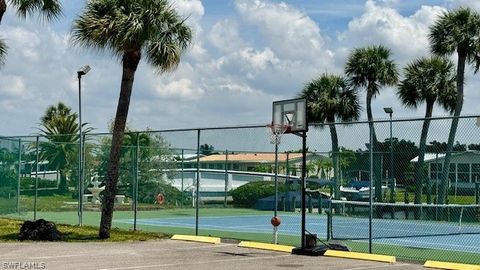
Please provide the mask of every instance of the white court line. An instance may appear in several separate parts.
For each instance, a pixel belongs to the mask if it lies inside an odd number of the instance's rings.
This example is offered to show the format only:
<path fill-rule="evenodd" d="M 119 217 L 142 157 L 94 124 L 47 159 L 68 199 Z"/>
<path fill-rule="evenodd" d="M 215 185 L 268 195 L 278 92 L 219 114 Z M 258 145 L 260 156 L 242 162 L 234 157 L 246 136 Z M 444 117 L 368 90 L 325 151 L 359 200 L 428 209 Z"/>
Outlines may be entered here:
<path fill-rule="evenodd" d="M 191 265 L 206 264 L 210 264 L 220 262 L 224 262 L 245 261 L 252 260 L 273 259 L 281 257 L 293 256 L 289 254 L 287 255 L 281 255 L 265 257 L 246 258 L 228 259 L 220 260 L 216 260 L 201 262 L 180 263 L 164 264 L 148 265 L 134 266 L 128 267 L 108 268 L 104 268 L 99 270 L 113 270 L 134 269 L 150 268 L 155 267 L 169 267 L 180 266 Z"/>
<path fill-rule="evenodd" d="M 477 250 L 479 246 L 469 246 L 462 244 L 457 244 L 443 243 L 439 244 L 438 242 L 426 241 L 415 240 L 401 239 L 395 239 L 394 243 L 399 242 L 403 242 L 407 244 L 409 243 L 418 244 L 422 244 L 422 246 L 429 245 L 434 248 L 449 251 L 459 251 L 466 252 L 477 253 L 477 251 L 465 251 L 464 249 L 454 249 L 457 248 L 465 248 L 463 247 L 471 248 L 475 250 Z M 379 241 L 377 242 L 391 244 L 390 242 L 386 241 Z M 449 247 L 454 248 L 452 249 L 448 249 Z M 403 245 L 399 244 L 402 246 L 405 246 L 405 244 Z M 379 240 L 383 240 L 381 239 L 376 239 Z"/>

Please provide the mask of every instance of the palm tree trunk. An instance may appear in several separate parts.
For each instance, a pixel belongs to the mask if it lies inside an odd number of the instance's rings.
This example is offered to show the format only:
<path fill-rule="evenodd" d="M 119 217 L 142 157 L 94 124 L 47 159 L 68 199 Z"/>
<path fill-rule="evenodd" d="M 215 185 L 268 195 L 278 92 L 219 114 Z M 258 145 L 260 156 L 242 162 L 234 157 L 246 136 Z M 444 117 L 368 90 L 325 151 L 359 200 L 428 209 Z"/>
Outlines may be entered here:
<path fill-rule="evenodd" d="M 331 122 L 329 125 L 332 144 L 332 160 L 334 171 L 334 197 L 336 200 L 340 199 L 340 184 L 338 158 L 338 151 L 339 153 L 338 144 L 338 138 L 335 124 Z"/>
<path fill-rule="evenodd" d="M 449 174 L 449 170 L 452 151 L 459 120 L 458 116 L 460 116 L 463 105 L 463 92 L 465 63 L 466 59 L 466 54 L 458 52 L 457 73 L 456 75 L 457 79 L 456 83 L 457 88 L 456 107 L 455 105 L 454 116 L 452 122 L 448 139 L 443 168 L 442 173 L 442 180 L 440 184 L 438 197 L 438 204 L 446 204 L 446 199 L 448 186 Z"/>
<path fill-rule="evenodd" d="M 422 202 L 421 198 L 422 198 L 423 185 L 425 177 L 424 174 L 424 159 L 426 146 L 426 142 L 428 134 L 429 126 L 431 121 L 430 118 L 431 118 L 434 104 L 434 101 L 427 101 L 426 106 L 425 120 L 424 120 L 422 128 L 419 146 L 419 150 L 418 161 L 416 165 L 415 172 L 416 177 L 415 186 L 415 198 L 414 200 L 415 204 L 421 204 Z M 419 219 L 421 215 L 421 211 L 415 211 L 415 218 Z M 427 184 L 427 194 L 431 193 L 430 192 L 430 186 L 431 185 Z M 430 179 L 427 179 L 428 183 L 430 182 Z M 428 200 L 428 204 L 432 201 Z M 431 198 L 430 196 L 427 197 Z"/>
<path fill-rule="evenodd" d="M 425 119 L 423 123 L 420 140 L 419 147 L 419 153 L 418 160 L 416 168 L 416 180 L 415 184 L 416 188 L 415 197 L 415 204 L 421 204 L 421 200 L 423 184 L 425 176 L 424 175 L 424 159 L 426 146 L 426 142 L 428 134 L 429 126 L 431 121 L 430 119 L 432 114 L 434 102 L 430 101 L 427 101 L 426 108 Z M 431 191 L 426 191 L 429 192 Z"/>
<path fill-rule="evenodd" d="M 58 189 L 58 193 L 63 194 L 67 192 L 68 190 L 66 175 L 66 173 L 64 169 L 60 169 L 59 171 L 60 177 L 60 181 Z"/>
<path fill-rule="evenodd" d="M 109 158 L 107 176 L 105 184 L 105 188 L 102 205 L 102 212 L 99 233 L 99 237 L 102 239 L 109 238 L 112 221 L 114 203 L 117 187 L 119 172 L 120 158 L 120 154 L 128 113 L 131 94 L 133 86 L 135 72 L 141 57 L 140 50 L 129 50 L 124 53 L 122 61 L 123 65 L 123 70 L 121 86 L 113 130 L 112 141 L 112 145 Z"/>
<path fill-rule="evenodd" d="M 4 0 L 0 0 L 0 24 L 2 20 L 2 18 L 3 16 L 6 11 L 6 1 Z"/>
<path fill-rule="evenodd" d="M 372 138 L 373 138 L 371 147 L 373 151 L 373 160 L 369 161 L 373 163 L 373 178 L 374 184 L 375 190 L 375 201 L 382 201 L 381 177 L 381 173 L 380 160 L 381 156 L 376 153 L 378 148 L 378 143 L 375 131 L 373 120 L 373 116 L 371 107 L 371 103 L 373 96 L 373 91 L 367 89 L 367 102 L 366 100 L 367 108 L 367 116 L 369 124 L 369 129 L 372 134 Z"/>

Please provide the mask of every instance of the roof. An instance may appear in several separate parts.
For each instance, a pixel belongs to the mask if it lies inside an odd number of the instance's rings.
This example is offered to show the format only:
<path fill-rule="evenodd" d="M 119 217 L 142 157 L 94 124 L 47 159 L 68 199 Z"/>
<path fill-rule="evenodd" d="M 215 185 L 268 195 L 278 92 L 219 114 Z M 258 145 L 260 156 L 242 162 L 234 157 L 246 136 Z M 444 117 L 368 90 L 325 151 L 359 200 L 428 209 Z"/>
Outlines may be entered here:
<path fill-rule="evenodd" d="M 275 153 L 239 153 L 235 154 L 228 154 L 228 162 L 244 162 L 267 163 L 271 163 L 275 162 Z M 211 155 L 200 158 L 200 162 L 223 162 L 227 159 L 225 154 L 214 154 L 216 155 Z M 302 153 L 288 153 L 288 160 L 301 159 L 302 157 Z M 278 162 L 286 162 L 287 158 L 287 153 L 278 153 Z M 318 155 L 316 156 L 325 158 L 325 157 Z M 310 153 L 306 156 L 313 154 Z"/>
<path fill-rule="evenodd" d="M 445 155 L 443 152 L 442 154 L 438 153 L 425 153 L 424 160 L 424 162 L 429 162 L 437 160 L 442 162 L 445 156 Z M 469 155 L 476 155 L 480 156 L 480 151 L 472 150 L 468 150 L 462 152 L 452 153 L 452 157 L 456 156 Z M 414 158 L 409 162 L 418 162 L 418 156 Z"/>

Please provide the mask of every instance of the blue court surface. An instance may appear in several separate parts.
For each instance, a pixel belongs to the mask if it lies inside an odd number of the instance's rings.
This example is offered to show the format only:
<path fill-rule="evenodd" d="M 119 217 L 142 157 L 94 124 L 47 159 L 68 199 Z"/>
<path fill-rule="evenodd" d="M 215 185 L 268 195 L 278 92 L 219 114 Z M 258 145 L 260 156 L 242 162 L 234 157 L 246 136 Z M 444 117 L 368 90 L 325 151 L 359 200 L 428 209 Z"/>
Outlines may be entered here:
<path fill-rule="evenodd" d="M 373 232 L 373 243 L 413 247 L 425 249 L 426 248 L 467 252 L 480 253 L 480 223 L 466 223 L 462 224 L 451 222 L 379 219 L 374 219 L 372 224 Z M 272 228 L 270 221 L 272 215 L 249 215 L 245 216 L 212 216 L 199 218 L 199 229 L 248 233 L 259 233 L 272 234 Z M 369 224 L 368 219 L 363 218 L 341 217 L 334 216 L 332 220 L 332 234 L 334 239 L 340 239 L 364 242 L 368 241 L 368 232 Z M 174 218 L 161 218 L 137 219 L 137 225 L 143 225 L 161 227 L 195 228 L 195 217 L 178 217 Z M 327 215 L 306 215 L 306 228 L 309 232 L 314 233 L 321 239 L 327 239 Z M 282 224 L 278 228 L 279 235 L 287 235 L 300 236 L 301 220 L 300 215 L 281 215 Z M 133 224 L 133 219 L 118 219 L 113 222 Z"/>

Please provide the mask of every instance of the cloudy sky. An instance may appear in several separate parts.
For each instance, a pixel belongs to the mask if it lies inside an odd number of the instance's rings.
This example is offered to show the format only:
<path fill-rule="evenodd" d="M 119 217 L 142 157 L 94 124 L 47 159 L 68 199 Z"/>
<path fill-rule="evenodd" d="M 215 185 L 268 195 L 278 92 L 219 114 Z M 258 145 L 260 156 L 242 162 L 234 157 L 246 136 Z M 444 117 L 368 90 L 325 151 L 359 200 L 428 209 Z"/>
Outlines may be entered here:
<path fill-rule="evenodd" d="M 382 44 L 390 48 L 399 67 L 403 67 L 414 58 L 428 55 L 428 28 L 441 12 L 460 6 L 468 6 L 480 11 L 480 0 L 433 0 L 429 1 L 401 0 L 366 1 L 348 0 L 331 1 L 289 0 L 280 1 L 268 0 L 175 0 L 174 4 L 179 12 L 188 18 L 187 23 L 193 28 L 195 35 L 194 42 L 176 71 L 166 74 L 156 74 L 145 62 L 139 67 L 134 85 L 128 123 L 135 129 L 166 129 L 251 124 L 265 124 L 271 120 L 271 101 L 295 97 L 304 84 L 324 72 L 342 74 L 346 58 L 353 48 L 371 45 Z M 114 116 L 118 97 L 121 72 L 119 62 L 110 55 L 74 47 L 69 41 L 69 33 L 73 19 L 82 11 L 84 0 L 64 0 L 65 15 L 57 22 L 42 25 L 36 18 L 20 20 L 12 10 L 8 10 L 0 28 L 0 37 L 6 40 L 9 50 L 5 65 L 0 70 L 0 135 L 24 135 L 36 133 L 41 116 L 48 106 L 61 101 L 78 111 L 78 90 L 76 70 L 87 63 L 93 70 L 82 79 L 82 118 L 99 132 L 107 131 L 108 124 Z M 418 117 L 423 115 L 423 107 L 416 111 L 403 108 L 395 98 L 395 89 L 387 88 L 373 102 L 374 118 L 386 118 L 383 107 L 393 106 L 395 118 Z M 466 75 L 465 103 L 463 114 L 478 114 L 477 105 L 480 101 L 480 75 L 475 75 L 470 68 Z M 445 115 L 444 111 L 437 107 L 434 115 Z"/>

